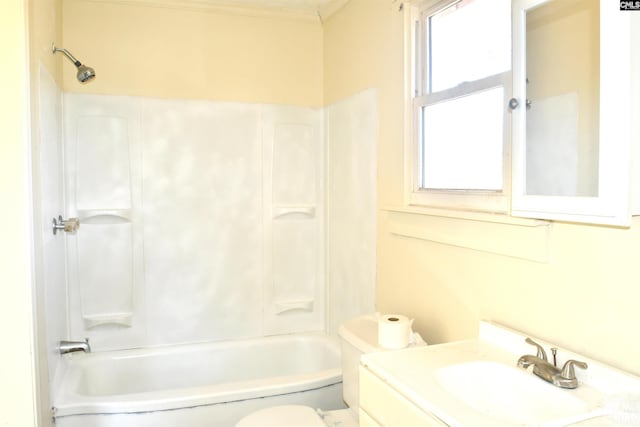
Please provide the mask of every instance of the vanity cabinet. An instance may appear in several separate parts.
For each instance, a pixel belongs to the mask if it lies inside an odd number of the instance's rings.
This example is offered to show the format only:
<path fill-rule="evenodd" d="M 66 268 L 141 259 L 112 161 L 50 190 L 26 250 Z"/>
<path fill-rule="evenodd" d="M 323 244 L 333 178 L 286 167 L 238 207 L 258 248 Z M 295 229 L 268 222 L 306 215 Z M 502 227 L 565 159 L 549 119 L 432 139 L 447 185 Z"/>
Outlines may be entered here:
<path fill-rule="evenodd" d="M 380 427 L 381 425 L 368 415 L 368 413 L 361 409 L 359 411 L 359 427 Z"/>
<path fill-rule="evenodd" d="M 422 409 L 405 397 L 388 383 L 383 380 L 365 366 L 360 366 L 359 380 L 360 398 L 359 423 L 360 427 L 446 427 L 446 425 L 430 414 Z"/>

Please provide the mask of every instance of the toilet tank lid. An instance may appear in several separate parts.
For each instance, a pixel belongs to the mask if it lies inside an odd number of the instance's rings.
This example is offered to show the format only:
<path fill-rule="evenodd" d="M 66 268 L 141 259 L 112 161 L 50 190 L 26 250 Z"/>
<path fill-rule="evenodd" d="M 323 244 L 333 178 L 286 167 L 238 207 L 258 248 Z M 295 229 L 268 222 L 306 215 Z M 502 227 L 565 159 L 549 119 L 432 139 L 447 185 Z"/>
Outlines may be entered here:
<path fill-rule="evenodd" d="M 382 347 L 378 346 L 378 317 L 374 314 L 370 314 L 353 318 L 342 323 L 339 329 L 339 333 L 340 337 L 351 344 L 364 353 L 367 353 L 384 350 Z"/>
<path fill-rule="evenodd" d="M 281 405 L 258 410 L 244 417 L 237 423 L 235 427 L 299 427 L 303 426 L 308 427 L 326 427 L 326 425 L 316 411 L 310 407 L 301 405 Z"/>

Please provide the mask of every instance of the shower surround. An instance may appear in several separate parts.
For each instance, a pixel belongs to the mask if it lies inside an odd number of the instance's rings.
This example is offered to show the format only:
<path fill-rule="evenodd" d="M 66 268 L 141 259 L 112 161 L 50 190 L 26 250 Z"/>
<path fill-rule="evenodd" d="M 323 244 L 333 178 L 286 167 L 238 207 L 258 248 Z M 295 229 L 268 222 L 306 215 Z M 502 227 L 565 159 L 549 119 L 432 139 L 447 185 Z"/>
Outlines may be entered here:
<path fill-rule="evenodd" d="M 305 331 L 325 331 L 325 159 L 323 110 L 303 107 L 75 94 L 64 94 L 65 196 L 66 216 L 81 218 L 79 233 L 67 236 L 68 277 L 70 337 L 77 338 L 89 337 L 94 351 L 195 342 L 226 340 Z"/>
<path fill-rule="evenodd" d="M 66 93 L 61 95 L 53 82 L 43 98 L 61 97 L 64 173 L 64 217 L 79 217 L 82 225 L 76 235 L 65 235 L 67 287 L 56 285 L 52 295 L 63 295 L 67 307 L 48 297 L 47 310 L 53 319 L 65 319 L 68 325 L 53 330 L 50 354 L 54 355 L 56 340 L 90 338 L 93 351 L 114 350 L 173 344 L 230 340 L 300 332 L 326 331 L 335 336 L 342 320 L 374 311 L 375 280 L 377 91 L 367 90 L 324 108 Z M 61 212 L 52 206 L 42 220 L 47 235 L 52 215 Z M 52 378 L 58 372 L 56 356 L 49 361 Z M 59 164 L 52 156 L 44 164 Z M 46 259 L 61 255 L 50 250 Z M 53 124 L 47 133 L 56 134 Z"/>

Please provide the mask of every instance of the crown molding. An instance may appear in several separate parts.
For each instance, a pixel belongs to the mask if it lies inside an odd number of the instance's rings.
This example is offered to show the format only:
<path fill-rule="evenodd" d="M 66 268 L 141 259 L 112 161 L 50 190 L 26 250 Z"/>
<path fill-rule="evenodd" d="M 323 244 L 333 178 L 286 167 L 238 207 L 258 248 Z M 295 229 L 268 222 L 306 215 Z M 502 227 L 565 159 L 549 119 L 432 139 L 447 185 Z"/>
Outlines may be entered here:
<path fill-rule="evenodd" d="M 95 3 L 103 3 L 179 9 L 253 16 L 276 16 L 296 19 L 325 20 L 343 7 L 349 0 L 71 0 L 80 2 Z"/>
<path fill-rule="evenodd" d="M 329 18 L 334 14 L 343 8 L 351 0 L 330 0 L 319 7 L 318 12 L 319 15 L 323 21 Z"/>

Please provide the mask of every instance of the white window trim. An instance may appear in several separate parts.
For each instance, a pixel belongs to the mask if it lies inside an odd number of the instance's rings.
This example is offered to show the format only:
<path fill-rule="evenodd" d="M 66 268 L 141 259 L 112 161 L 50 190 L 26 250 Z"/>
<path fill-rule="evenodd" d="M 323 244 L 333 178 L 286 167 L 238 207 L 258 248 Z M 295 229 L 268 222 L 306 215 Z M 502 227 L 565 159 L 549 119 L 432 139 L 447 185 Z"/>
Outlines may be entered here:
<path fill-rule="evenodd" d="M 459 190 L 431 190 L 420 189 L 420 122 L 417 116 L 420 107 L 457 96 L 462 96 L 480 90 L 503 86 L 505 99 L 504 106 L 506 112 L 511 90 L 511 69 L 507 72 L 445 90 L 428 96 L 415 96 L 417 87 L 425 84 L 416 73 L 416 62 L 418 47 L 416 42 L 418 29 L 415 24 L 424 13 L 432 14 L 456 1 L 454 0 L 428 0 L 404 8 L 404 35 L 405 121 L 405 177 L 405 205 L 509 214 L 510 208 L 511 178 L 511 121 L 506 113 L 503 125 L 503 191 Z"/>

